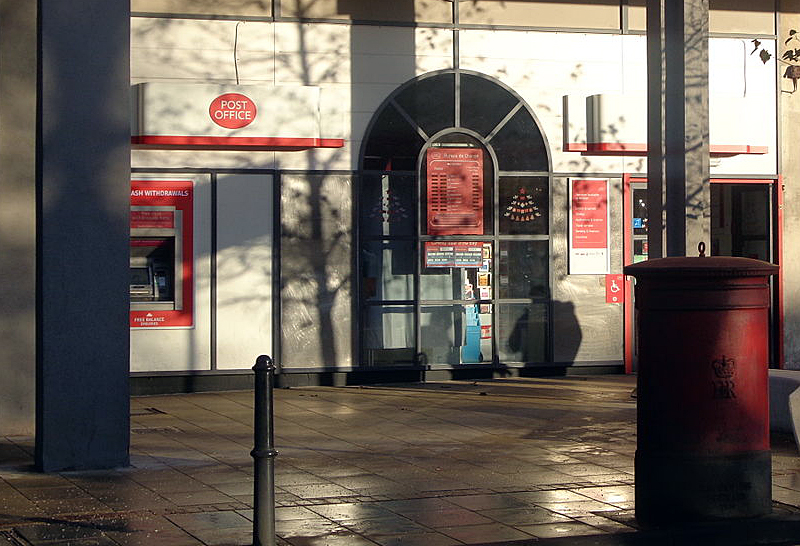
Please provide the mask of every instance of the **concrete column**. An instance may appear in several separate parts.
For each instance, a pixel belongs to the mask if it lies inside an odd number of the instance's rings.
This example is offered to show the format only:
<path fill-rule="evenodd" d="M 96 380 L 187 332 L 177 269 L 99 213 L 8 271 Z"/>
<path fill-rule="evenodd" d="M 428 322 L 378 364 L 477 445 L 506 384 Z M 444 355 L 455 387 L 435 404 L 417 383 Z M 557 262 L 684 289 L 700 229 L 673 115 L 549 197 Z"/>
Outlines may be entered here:
<path fill-rule="evenodd" d="M 129 111 L 129 56 L 130 12 L 128 0 L 39 0 L 38 154 L 35 185 L 37 194 L 37 243 L 36 466 L 43 471 L 111 467 L 129 464 L 129 332 L 128 323 L 130 147 Z"/>
<path fill-rule="evenodd" d="M 648 235 L 649 257 L 697 255 L 697 244 L 704 241 L 710 254 L 710 221 L 708 94 L 708 0 L 647 0 L 648 99 Z"/>
<path fill-rule="evenodd" d="M 791 79 L 779 77 L 778 82 L 782 89 L 778 93 L 780 109 L 779 122 L 780 170 L 785 188 L 783 218 L 784 242 L 784 252 L 780 259 L 784 284 L 783 301 L 785 313 L 784 320 L 784 336 L 785 366 L 790 369 L 800 369 L 800 257 L 795 249 L 800 248 L 800 156 L 797 152 L 800 147 L 800 127 L 797 122 L 800 118 L 800 92 L 790 93 L 793 88 Z M 800 0 L 781 0 L 778 24 L 778 56 L 784 50 L 780 45 L 788 36 L 789 30 L 800 27 Z M 777 63 L 780 77 L 786 68 L 782 63 Z"/>

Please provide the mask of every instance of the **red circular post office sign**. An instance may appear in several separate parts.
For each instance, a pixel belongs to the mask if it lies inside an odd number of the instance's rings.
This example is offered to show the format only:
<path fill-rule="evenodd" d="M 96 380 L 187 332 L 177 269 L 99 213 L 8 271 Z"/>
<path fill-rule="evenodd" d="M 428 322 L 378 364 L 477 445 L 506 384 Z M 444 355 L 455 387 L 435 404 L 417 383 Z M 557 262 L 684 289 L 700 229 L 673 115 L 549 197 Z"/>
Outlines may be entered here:
<path fill-rule="evenodd" d="M 209 106 L 209 114 L 214 123 L 222 127 L 229 129 L 238 129 L 246 126 L 253 122 L 257 113 L 257 109 L 255 104 L 251 99 L 244 95 L 237 93 L 226 93 L 214 99 Z"/>

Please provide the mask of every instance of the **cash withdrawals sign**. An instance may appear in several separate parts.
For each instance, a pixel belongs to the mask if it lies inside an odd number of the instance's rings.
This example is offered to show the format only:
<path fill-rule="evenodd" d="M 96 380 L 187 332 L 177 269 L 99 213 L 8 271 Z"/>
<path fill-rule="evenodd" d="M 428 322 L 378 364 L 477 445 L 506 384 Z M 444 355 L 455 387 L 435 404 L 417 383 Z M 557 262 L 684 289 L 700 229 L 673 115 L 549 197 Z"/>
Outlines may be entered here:
<path fill-rule="evenodd" d="M 131 180 L 130 205 L 138 209 L 130 210 L 131 247 L 155 248 L 167 243 L 164 238 L 152 234 L 144 237 L 133 237 L 134 233 L 144 230 L 162 230 L 180 233 L 178 240 L 170 244 L 180 245 L 181 262 L 175 272 L 176 277 L 180 277 L 181 303 L 180 308 L 172 309 L 155 308 L 143 310 L 131 310 L 129 314 L 129 328 L 185 328 L 193 326 L 194 318 L 193 215 L 194 185 L 191 180 Z"/>
<path fill-rule="evenodd" d="M 608 274 L 610 267 L 609 244 L 609 215 L 608 200 L 609 194 L 608 179 L 570 179 L 569 188 L 570 217 L 569 242 L 569 274 Z"/>

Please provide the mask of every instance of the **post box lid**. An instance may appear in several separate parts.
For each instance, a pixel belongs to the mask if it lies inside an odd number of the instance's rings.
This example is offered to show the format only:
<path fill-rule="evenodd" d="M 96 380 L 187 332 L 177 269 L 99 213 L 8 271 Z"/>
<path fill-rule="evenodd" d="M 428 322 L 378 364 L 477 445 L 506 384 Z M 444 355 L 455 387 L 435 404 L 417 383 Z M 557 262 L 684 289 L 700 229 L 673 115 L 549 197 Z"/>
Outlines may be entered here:
<path fill-rule="evenodd" d="M 684 277 L 688 276 L 697 277 L 736 277 L 769 276 L 778 273 L 779 266 L 763 261 L 749 258 L 735 257 L 711 256 L 713 257 L 672 257 L 652 259 L 624 267 L 624 273 L 638 278 L 647 277 Z"/>

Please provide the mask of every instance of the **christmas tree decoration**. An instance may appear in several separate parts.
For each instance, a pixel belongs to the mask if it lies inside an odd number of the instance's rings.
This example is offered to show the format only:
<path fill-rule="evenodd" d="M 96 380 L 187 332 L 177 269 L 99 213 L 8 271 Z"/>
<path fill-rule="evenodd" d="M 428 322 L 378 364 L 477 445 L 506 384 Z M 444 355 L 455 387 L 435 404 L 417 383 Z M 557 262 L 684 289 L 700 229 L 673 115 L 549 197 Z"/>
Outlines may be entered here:
<path fill-rule="evenodd" d="M 408 219 L 410 217 L 408 209 L 402 206 L 400 199 L 394 195 L 387 189 L 381 199 L 381 202 L 375 205 L 370 212 L 368 217 L 371 219 L 380 218 L 386 223 L 393 223 Z"/>
<path fill-rule="evenodd" d="M 515 222 L 526 222 L 531 221 L 541 216 L 539 209 L 535 203 L 533 197 L 526 192 L 525 188 L 521 187 L 517 193 L 512 196 L 510 204 L 505 208 L 504 216 Z"/>

